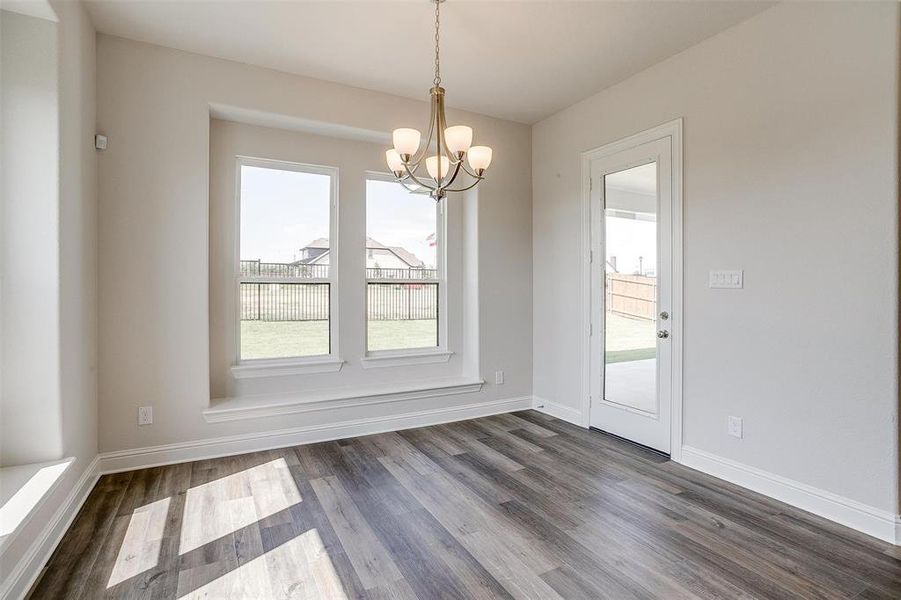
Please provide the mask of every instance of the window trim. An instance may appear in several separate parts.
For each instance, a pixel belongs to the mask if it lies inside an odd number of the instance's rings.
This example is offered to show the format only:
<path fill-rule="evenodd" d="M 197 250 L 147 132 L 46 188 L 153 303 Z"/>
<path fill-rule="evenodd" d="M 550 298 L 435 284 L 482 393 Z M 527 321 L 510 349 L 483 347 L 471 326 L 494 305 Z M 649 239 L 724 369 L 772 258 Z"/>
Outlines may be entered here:
<path fill-rule="evenodd" d="M 368 180 L 396 183 L 395 177 L 389 173 L 374 171 L 365 171 L 363 179 L 364 198 L 363 283 L 364 296 L 363 311 L 363 356 L 360 362 L 364 368 L 387 367 L 448 362 L 453 353 L 448 350 L 447 339 L 448 335 L 447 276 L 447 218 L 446 197 L 437 202 L 436 242 L 438 249 L 436 256 L 438 274 L 436 280 L 371 279 L 366 276 L 365 241 L 369 234 L 368 227 L 368 198 L 366 192 Z M 397 284 L 414 283 L 434 283 L 438 285 L 437 345 L 416 348 L 388 349 L 371 351 L 368 347 L 368 283 L 392 283 Z M 426 190 L 409 193 L 426 195 Z"/>
<path fill-rule="evenodd" d="M 339 169 L 335 167 L 240 155 L 236 158 L 235 187 L 235 227 L 232 265 L 234 304 L 232 319 L 235 336 L 235 343 L 233 365 L 229 371 L 235 379 L 339 371 L 344 363 L 339 354 L 338 315 L 339 286 L 338 201 Z M 330 177 L 329 222 L 329 276 L 325 278 L 298 279 L 286 277 L 278 283 L 317 283 L 329 285 L 329 353 L 319 355 L 246 359 L 241 358 L 241 302 L 240 291 L 242 283 L 267 283 L 271 278 L 257 276 L 241 277 L 241 170 L 245 166 L 323 175 Z"/>

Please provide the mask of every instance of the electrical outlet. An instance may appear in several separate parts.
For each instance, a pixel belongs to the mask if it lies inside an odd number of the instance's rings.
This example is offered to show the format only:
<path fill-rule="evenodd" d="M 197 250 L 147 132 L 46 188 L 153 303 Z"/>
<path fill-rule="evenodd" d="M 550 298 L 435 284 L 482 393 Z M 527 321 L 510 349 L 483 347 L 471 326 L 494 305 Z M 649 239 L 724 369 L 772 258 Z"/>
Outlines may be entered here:
<path fill-rule="evenodd" d="M 138 408 L 138 426 L 149 425 L 153 422 L 152 406 L 144 406 Z"/>
<path fill-rule="evenodd" d="M 738 438 L 743 438 L 743 425 L 742 418 L 734 416 L 728 416 L 727 431 L 729 435 Z"/>
<path fill-rule="evenodd" d="M 496 385 L 503 385 L 504 383 L 504 372 L 501 370 L 495 372 L 495 381 Z"/>

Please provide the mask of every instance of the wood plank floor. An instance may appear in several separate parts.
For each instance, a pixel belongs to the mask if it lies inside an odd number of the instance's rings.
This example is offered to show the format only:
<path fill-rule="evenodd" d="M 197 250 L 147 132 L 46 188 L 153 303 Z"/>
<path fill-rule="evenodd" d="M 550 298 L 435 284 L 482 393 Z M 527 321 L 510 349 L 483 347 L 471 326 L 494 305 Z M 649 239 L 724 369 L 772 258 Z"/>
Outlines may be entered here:
<path fill-rule="evenodd" d="M 98 483 L 31 594 L 34 599 L 93 598 L 211 598 L 234 599 L 297 598 L 667 598 L 901 598 L 901 556 L 890 545 L 688 469 L 607 435 L 584 430 L 532 410 L 463 422 L 105 476 Z"/>

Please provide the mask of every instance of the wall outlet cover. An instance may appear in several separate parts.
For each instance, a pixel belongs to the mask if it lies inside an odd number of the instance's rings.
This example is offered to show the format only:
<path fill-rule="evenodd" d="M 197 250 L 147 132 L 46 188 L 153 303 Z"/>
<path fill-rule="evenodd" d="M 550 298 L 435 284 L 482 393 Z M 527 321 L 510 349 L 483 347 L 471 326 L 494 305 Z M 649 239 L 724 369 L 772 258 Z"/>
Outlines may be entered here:
<path fill-rule="evenodd" d="M 149 406 L 138 407 L 138 426 L 148 425 L 152 424 L 153 420 L 152 408 L 153 407 Z"/>
<path fill-rule="evenodd" d="M 738 438 L 743 438 L 743 423 L 741 417 L 732 416 L 728 416 L 727 430 L 729 435 Z"/>
<path fill-rule="evenodd" d="M 500 370 L 495 372 L 495 384 L 498 385 L 503 385 L 504 383 L 504 371 Z"/>

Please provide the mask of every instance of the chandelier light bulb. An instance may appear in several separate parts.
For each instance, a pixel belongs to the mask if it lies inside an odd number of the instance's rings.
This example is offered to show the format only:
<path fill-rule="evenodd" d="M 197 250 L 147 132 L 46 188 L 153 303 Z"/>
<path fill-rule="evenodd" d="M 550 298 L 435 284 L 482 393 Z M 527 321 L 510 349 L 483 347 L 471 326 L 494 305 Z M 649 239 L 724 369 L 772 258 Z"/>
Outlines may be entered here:
<path fill-rule="evenodd" d="M 446 128 L 444 133 L 447 146 L 451 153 L 459 157 L 463 153 L 469 150 L 472 143 L 473 133 L 472 128 L 464 125 L 458 125 Z"/>
<path fill-rule="evenodd" d="M 470 148 L 467 156 L 470 167 L 479 175 L 490 166 L 492 158 L 492 148 L 485 146 L 474 146 Z"/>
<path fill-rule="evenodd" d="M 441 161 L 440 166 L 440 175 L 438 171 L 438 156 L 431 156 L 426 159 L 426 167 L 430 177 L 437 182 L 446 177 L 450 169 L 450 161 L 447 156 L 440 156 Z"/>
<path fill-rule="evenodd" d="M 419 148 L 421 135 L 418 130 L 410 128 L 398 128 L 393 131 L 393 138 L 394 148 L 399 155 L 407 161 L 413 155 L 417 152 Z"/>

